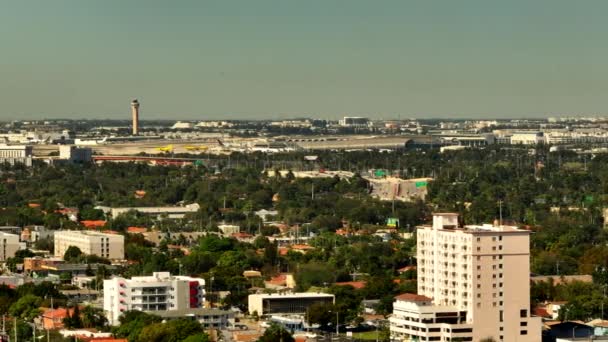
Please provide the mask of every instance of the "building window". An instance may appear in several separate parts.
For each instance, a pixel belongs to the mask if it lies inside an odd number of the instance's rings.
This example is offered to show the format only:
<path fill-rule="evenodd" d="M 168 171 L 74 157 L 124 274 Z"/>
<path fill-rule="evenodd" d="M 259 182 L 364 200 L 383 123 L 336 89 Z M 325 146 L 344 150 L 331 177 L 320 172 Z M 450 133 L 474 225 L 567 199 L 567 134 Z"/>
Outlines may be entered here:
<path fill-rule="evenodd" d="M 527 330 L 521 330 L 520 333 L 520 335 L 527 335 Z"/>
<path fill-rule="evenodd" d="M 523 318 L 527 317 L 527 311 L 526 309 L 522 309 L 521 311 L 520 309 L 520 317 Z"/>
<path fill-rule="evenodd" d="M 520 326 L 525 327 L 523 326 L 527 326 L 527 322 L 523 321 L 525 322 L 520 322 Z"/>

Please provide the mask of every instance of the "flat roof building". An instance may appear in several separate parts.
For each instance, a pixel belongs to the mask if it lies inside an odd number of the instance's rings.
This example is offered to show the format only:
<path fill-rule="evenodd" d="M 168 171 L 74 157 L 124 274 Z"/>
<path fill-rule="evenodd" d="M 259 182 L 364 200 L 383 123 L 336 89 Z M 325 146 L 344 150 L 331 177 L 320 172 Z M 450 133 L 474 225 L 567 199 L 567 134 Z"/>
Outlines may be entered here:
<path fill-rule="evenodd" d="M 12 165 L 19 164 L 23 164 L 26 166 L 32 166 L 32 146 L 24 145 L 0 145 L 0 163 L 8 163 Z"/>
<path fill-rule="evenodd" d="M 20 244 L 19 235 L 0 232 L 0 261 L 5 261 L 9 258 L 14 257 L 16 252 L 20 249 Z"/>
<path fill-rule="evenodd" d="M 55 251 L 54 255 L 57 257 L 63 257 L 65 253 L 70 246 L 78 247 L 84 254 L 91 255 L 95 255 L 109 259 L 124 259 L 124 236 L 117 234 L 110 234 L 93 231 L 56 231 L 54 234 L 54 247 Z"/>
<path fill-rule="evenodd" d="M 102 207 L 101 209 L 105 212 L 109 211 L 112 217 L 115 218 L 119 215 L 126 213 L 130 211 L 135 211 L 142 214 L 148 215 L 152 215 L 157 216 L 166 215 L 170 218 L 183 218 L 186 214 L 191 213 L 196 213 L 200 208 L 199 203 L 194 203 L 181 206 L 152 207 L 132 207 L 112 208 Z"/>
<path fill-rule="evenodd" d="M 304 314 L 311 305 L 316 304 L 334 303 L 335 299 L 334 294 L 314 293 L 291 293 L 289 294 L 253 294 L 248 296 L 248 310 L 250 314 L 257 312 L 259 316 L 275 314 Z"/>
<path fill-rule="evenodd" d="M 154 311 L 155 314 L 168 315 L 167 311 L 184 312 L 189 309 L 199 309 L 204 307 L 205 279 L 182 276 L 173 276 L 168 272 L 154 272 L 151 276 L 133 277 L 129 280 L 118 276 L 104 281 L 104 311 L 111 325 L 115 325 L 119 323 L 118 319 L 123 312 L 132 310 L 147 311 Z"/>

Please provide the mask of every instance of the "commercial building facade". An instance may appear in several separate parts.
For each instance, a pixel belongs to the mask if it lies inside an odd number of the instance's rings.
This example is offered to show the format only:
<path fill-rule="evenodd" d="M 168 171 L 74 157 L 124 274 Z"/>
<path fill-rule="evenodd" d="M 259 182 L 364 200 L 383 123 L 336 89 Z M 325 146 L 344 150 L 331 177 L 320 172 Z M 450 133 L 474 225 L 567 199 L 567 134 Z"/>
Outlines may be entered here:
<path fill-rule="evenodd" d="M 418 287 L 418 297 L 396 297 L 393 315 L 390 320 L 392 337 L 398 340 L 437 341 L 452 341 L 457 337 L 463 341 L 476 341 L 490 337 L 498 341 L 512 342 L 540 341 L 541 326 L 539 317 L 531 317 L 530 311 L 529 258 L 529 232 L 516 227 L 497 224 L 459 226 L 457 213 L 434 213 L 432 226 L 420 226 L 417 231 Z"/>
<path fill-rule="evenodd" d="M 151 276 L 135 277 L 128 279 L 117 277 L 104 281 L 104 311 L 111 325 L 116 325 L 120 316 L 123 312 L 132 310 L 147 311 L 153 311 L 161 313 L 165 311 L 196 309 L 203 308 L 205 291 L 204 289 L 205 283 L 204 279 L 184 276 L 173 276 L 168 272 L 154 272 Z"/>
<path fill-rule="evenodd" d="M 124 236 L 117 234 L 110 234 L 93 231 L 57 231 L 54 235 L 54 246 L 55 250 L 54 255 L 57 257 L 63 257 L 65 253 L 70 246 L 78 247 L 84 254 L 95 255 L 109 259 L 124 259 Z"/>
<path fill-rule="evenodd" d="M 248 296 L 248 310 L 250 314 L 256 313 L 261 316 L 275 314 L 302 314 L 306 313 L 308 307 L 314 304 L 319 304 L 334 303 L 335 299 L 334 295 L 321 293 L 300 293 L 278 294 L 253 294 Z"/>
<path fill-rule="evenodd" d="M 0 145 L 0 163 L 8 163 L 12 165 L 19 164 L 23 164 L 26 166 L 32 166 L 32 146 L 24 145 Z"/>
<path fill-rule="evenodd" d="M 59 159 L 68 161 L 74 163 L 84 163 L 92 161 L 92 149 L 84 147 L 78 147 L 74 145 L 59 145 Z"/>

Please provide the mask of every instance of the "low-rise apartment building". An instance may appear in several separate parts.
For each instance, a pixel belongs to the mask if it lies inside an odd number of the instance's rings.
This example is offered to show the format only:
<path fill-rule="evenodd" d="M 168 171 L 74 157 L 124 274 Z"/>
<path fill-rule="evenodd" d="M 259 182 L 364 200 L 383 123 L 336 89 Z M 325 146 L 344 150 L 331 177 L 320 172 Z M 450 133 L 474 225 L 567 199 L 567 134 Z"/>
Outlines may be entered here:
<path fill-rule="evenodd" d="M 84 254 L 91 255 L 95 255 L 109 259 L 118 260 L 124 259 L 124 236 L 117 234 L 111 234 L 94 231 L 57 231 L 54 235 L 54 255 L 57 257 L 63 257 L 65 253 L 70 246 L 78 247 Z"/>
<path fill-rule="evenodd" d="M 0 233 L 0 261 L 5 261 L 9 258 L 14 257 L 16 252 L 20 249 L 20 244 L 19 235 L 1 232 Z"/>
<path fill-rule="evenodd" d="M 162 312 L 167 311 L 195 309 L 203 308 L 205 299 L 205 280 L 201 278 L 196 278 L 184 276 L 173 276 L 168 272 L 155 272 L 150 276 L 134 277 L 130 279 L 116 277 L 104 281 L 104 311 L 111 325 L 115 325 L 119 323 L 118 319 L 123 312 L 133 310 L 158 312 L 162 317 Z"/>

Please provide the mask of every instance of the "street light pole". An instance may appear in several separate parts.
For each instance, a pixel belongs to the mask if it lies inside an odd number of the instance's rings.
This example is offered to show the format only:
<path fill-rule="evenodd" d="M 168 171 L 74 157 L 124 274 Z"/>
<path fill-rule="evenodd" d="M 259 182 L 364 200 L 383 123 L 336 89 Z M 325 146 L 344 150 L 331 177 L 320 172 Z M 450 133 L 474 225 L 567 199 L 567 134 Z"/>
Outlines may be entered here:
<path fill-rule="evenodd" d="M 338 338 L 339 336 L 339 311 L 336 310 L 336 334 Z"/>

